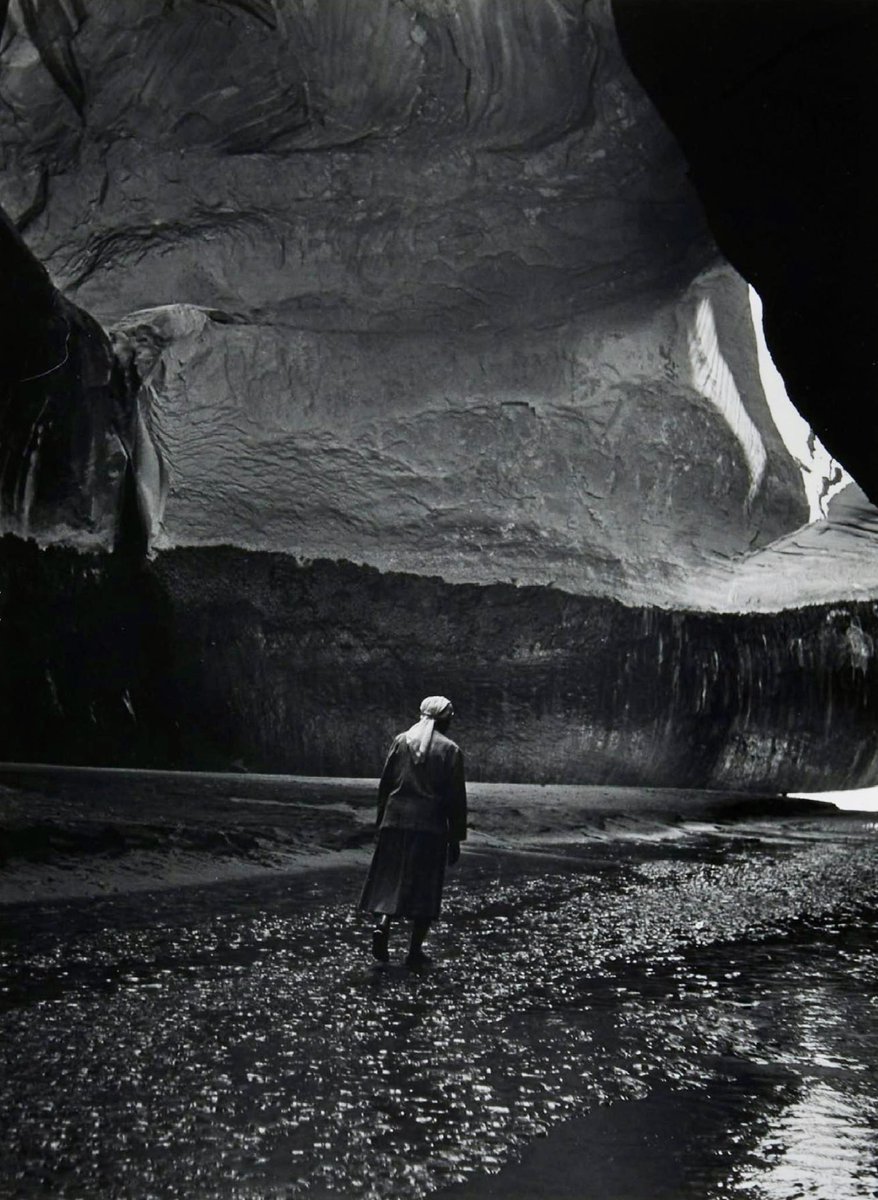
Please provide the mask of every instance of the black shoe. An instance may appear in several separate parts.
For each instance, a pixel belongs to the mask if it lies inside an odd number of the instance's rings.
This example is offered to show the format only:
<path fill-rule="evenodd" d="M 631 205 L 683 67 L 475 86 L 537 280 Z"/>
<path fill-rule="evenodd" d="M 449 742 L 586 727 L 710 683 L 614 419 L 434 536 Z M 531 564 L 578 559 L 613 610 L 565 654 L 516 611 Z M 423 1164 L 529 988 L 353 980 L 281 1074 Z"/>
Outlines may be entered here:
<path fill-rule="evenodd" d="M 420 967 L 432 964 L 433 958 L 420 950 L 409 951 L 406 961 L 407 967 Z"/>
<path fill-rule="evenodd" d="M 389 929 L 375 929 L 372 934 L 372 954 L 374 958 L 380 962 L 385 963 L 389 962 L 389 951 L 388 947 Z"/>

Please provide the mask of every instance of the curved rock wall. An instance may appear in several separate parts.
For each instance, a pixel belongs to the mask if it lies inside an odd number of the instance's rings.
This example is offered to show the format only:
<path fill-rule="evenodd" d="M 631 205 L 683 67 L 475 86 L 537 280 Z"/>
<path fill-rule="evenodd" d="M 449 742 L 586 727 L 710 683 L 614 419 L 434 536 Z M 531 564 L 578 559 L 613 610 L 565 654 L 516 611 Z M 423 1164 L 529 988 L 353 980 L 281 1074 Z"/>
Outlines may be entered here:
<path fill-rule="evenodd" d="M 465 714 L 460 729 L 479 777 L 761 788 L 841 786 L 875 781 L 872 605 L 847 603 L 856 569 L 835 578 L 829 539 L 796 535 L 809 513 L 797 467 L 776 431 L 763 394 L 745 284 L 719 255 L 689 183 L 682 154 L 623 60 L 607 0 L 13 0 L 0 13 L 0 197 L 21 237 L 3 225 L 2 325 L 17 347 L 2 359 L 2 527 L 52 550 L 6 538 L 2 544 L 0 750 L 5 756 L 373 774 L 376 751 L 424 693 L 446 689 Z M 765 578 L 793 554 L 828 577 L 840 603 L 797 612 L 812 586 L 776 591 Z"/>
<path fill-rule="evenodd" d="M 358 0 L 283 0 L 269 22 L 245 5 L 82 0 L 80 24 L 67 38 L 66 57 L 76 68 L 76 105 L 32 40 L 35 29 L 12 0 L 4 38 L 2 79 L 4 164 L 0 202 L 26 224 L 29 243 L 66 295 L 104 321 L 159 303 L 194 303 L 244 317 L 303 328 L 434 329 L 550 324 L 624 296 L 679 283 L 714 253 L 670 140 L 623 64 L 604 0 L 454 0 L 448 3 L 378 0 L 365 8 Z"/>

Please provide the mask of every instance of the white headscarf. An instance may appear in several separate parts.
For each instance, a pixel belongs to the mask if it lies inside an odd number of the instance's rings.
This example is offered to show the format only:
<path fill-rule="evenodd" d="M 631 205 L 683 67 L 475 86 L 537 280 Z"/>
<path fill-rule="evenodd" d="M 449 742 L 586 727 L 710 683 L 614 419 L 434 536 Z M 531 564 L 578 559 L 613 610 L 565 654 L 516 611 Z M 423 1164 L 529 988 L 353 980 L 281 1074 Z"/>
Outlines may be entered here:
<path fill-rule="evenodd" d="M 420 705 L 420 720 L 407 730 L 403 735 L 411 750 L 416 763 L 423 761 L 426 756 L 433 734 L 436 721 L 449 718 L 453 713 L 451 701 L 442 696 L 431 696 L 424 699 Z"/>

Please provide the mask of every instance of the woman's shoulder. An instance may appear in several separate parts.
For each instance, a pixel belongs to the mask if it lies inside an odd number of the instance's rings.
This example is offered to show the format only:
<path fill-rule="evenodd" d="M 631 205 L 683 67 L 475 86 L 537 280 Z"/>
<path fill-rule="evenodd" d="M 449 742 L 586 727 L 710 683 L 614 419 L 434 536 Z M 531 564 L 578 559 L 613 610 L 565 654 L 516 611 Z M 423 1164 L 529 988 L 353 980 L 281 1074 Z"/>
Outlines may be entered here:
<path fill-rule="evenodd" d="M 458 744 L 441 732 L 436 730 L 431 741 L 431 746 L 435 746 L 444 754 L 450 756 L 462 753 Z"/>

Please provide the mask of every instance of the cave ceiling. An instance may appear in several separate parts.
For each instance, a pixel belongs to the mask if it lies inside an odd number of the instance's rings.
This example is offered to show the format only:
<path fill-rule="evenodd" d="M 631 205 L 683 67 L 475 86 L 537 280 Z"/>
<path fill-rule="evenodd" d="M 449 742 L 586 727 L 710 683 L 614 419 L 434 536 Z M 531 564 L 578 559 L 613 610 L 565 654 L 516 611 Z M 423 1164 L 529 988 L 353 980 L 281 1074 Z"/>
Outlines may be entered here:
<path fill-rule="evenodd" d="M 638 603 L 725 609 L 766 608 L 878 591 L 871 507 L 859 492 L 841 498 L 835 519 L 810 528 L 801 468 L 778 431 L 763 388 L 747 281 L 763 295 L 769 345 L 798 407 L 869 497 L 878 495 L 875 466 L 874 235 L 864 200 L 868 107 L 864 8 L 822 5 L 808 28 L 772 16 L 754 43 L 746 23 L 791 6 L 589 0 L 150 0 L 15 0 L 0 6 L 0 204 L 7 215 L 0 308 L 9 343 L 0 486 L 4 528 L 41 541 L 109 549 L 133 505 L 148 549 L 219 545 L 341 560 L 461 582 L 541 584 Z M 844 47 L 848 67 L 814 81 Z"/>

